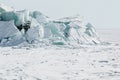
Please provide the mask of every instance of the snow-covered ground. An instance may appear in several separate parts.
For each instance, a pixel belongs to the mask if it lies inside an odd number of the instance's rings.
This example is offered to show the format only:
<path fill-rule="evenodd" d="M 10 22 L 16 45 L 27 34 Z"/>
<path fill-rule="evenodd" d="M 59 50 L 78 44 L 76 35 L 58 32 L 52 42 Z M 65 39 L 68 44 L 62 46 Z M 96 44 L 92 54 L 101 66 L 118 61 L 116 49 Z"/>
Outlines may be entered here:
<path fill-rule="evenodd" d="M 0 80 L 119 80 L 120 78 L 120 36 L 119 38 L 120 33 L 120 29 L 99 29 L 97 30 L 102 40 L 112 42 L 110 43 L 104 43 L 104 45 L 77 45 L 71 46 L 73 45 L 57 46 L 51 46 L 33 47 L 35 46 L 29 47 L 16 47 L 0 47 Z"/>

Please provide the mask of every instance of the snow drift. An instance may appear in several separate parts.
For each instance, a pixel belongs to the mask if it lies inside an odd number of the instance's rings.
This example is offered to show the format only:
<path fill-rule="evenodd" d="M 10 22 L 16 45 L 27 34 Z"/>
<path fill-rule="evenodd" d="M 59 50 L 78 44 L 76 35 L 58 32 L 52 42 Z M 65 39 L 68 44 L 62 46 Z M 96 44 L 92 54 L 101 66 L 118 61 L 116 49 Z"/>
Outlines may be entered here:
<path fill-rule="evenodd" d="M 100 42 L 99 38 L 94 27 L 89 23 L 84 23 L 81 17 L 80 16 L 66 17 L 61 19 L 55 20 L 51 20 L 46 16 L 41 13 L 42 12 L 36 11 L 23 10 L 21 11 L 16 11 L 8 9 L 5 8 L 7 7 L 0 6 L 0 41 L 0 45 L 16 45 L 25 41 L 29 43 L 40 42 L 40 40 L 47 40 L 51 43 L 53 44 L 57 44 L 61 43 L 64 44 L 69 43 L 86 44 L 99 44 Z"/>

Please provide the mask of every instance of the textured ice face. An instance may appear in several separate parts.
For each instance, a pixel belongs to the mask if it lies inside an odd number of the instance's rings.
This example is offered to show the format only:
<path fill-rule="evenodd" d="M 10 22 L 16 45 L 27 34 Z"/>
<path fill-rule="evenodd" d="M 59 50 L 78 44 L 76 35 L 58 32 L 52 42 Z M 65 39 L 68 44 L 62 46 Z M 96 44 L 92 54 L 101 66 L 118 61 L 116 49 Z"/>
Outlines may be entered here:
<path fill-rule="evenodd" d="M 5 12 L 1 13 L 1 15 L 0 16 L 2 21 L 6 21 L 13 20 L 15 21 L 15 25 L 18 26 L 22 24 L 23 26 L 25 22 L 26 24 L 27 21 L 31 21 L 31 17 L 29 15 L 29 11 L 27 10 L 23 10 L 21 11 L 15 11 Z"/>
<path fill-rule="evenodd" d="M 52 41 L 51 43 L 56 44 L 70 43 L 85 44 L 96 44 L 100 43 L 100 41 L 96 32 L 95 28 L 89 23 L 85 23 L 81 17 L 77 15 L 78 16 L 67 17 L 56 20 L 51 20 L 50 22 L 49 18 L 44 15 L 40 12 L 38 11 L 34 11 L 32 12 L 28 10 L 23 10 L 21 11 L 10 11 L 2 12 L 0 15 L 1 20 L 3 21 L 7 21 L 14 20 L 14 22 L 10 22 L 10 23 L 9 27 L 10 25 L 9 30 L 11 27 L 10 33 L 11 31 L 13 35 L 14 33 L 14 29 L 12 28 L 16 28 L 16 33 L 17 32 L 21 34 L 24 40 L 30 43 L 37 41 L 39 42 L 39 40 L 44 39 Z M 7 34 L 5 35 L 0 35 L 1 39 L 5 36 L 7 35 Z M 30 27 L 26 30 L 28 31 L 25 31 L 25 27 Z M 26 22 L 30 22 L 31 23 L 27 26 L 25 25 L 29 24 Z M 7 30 L 5 30 L 5 34 L 7 31 Z M 7 29 L 6 24 L 5 27 Z M 1 26 L 1 30 L 3 29 Z M 17 38 L 19 39 L 19 35 Z M 5 23 L 9 23 L 9 22 L 7 22 Z M 4 25 L 3 26 L 4 28 Z"/>
<path fill-rule="evenodd" d="M 95 28 L 89 23 L 87 23 L 87 24 L 83 22 L 80 16 L 75 16 L 71 17 L 67 17 L 57 20 L 54 21 L 54 24 L 57 24 L 55 23 L 59 24 L 63 24 L 61 27 L 65 28 L 60 32 L 64 34 L 61 35 L 65 37 L 67 41 L 79 43 L 84 44 L 96 44 L 100 43 L 100 41 L 97 35 Z M 59 28 L 61 26 L 57 25 L 59 26 L 55 26 Z"/>

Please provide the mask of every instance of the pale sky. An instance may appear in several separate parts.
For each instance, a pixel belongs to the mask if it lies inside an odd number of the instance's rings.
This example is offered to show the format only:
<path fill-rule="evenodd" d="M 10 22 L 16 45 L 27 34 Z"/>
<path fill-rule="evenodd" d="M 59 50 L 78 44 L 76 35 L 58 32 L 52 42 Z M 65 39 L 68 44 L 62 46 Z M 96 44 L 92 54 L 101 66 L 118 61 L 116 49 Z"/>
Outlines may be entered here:
<path fill-rule="evenodd" d="M 0 0 L 0 3 L 2 3 L 6 5 L 14 7 L 16 9 L 20 10 L 25 9 L 36 10 L 40 11 L 44 14 L 52 18 L 59 18 L 63 17 L 70 16 L 78 14 L 82 16 L 84 16 L 85 19 L 91 23 L 96 27 L 108 27 L 112 28 L 115 27 L 120 28 L 120 0 Z"/>

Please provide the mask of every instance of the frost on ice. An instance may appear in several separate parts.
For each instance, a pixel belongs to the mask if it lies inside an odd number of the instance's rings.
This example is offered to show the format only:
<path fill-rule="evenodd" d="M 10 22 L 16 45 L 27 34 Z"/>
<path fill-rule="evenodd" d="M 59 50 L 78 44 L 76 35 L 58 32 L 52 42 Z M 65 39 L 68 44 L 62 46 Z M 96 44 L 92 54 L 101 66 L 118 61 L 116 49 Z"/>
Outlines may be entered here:
<path fill-rule="evenodd" d="M 46 16 L 41 13 L 42 12 L 36 11 L 31 11 L 27 10 L 17 11 L 10 9 L 6 9 L 6 7 L 2 6 L 0 6 L 0 41 L 0 45 L 16 45 L 20 43 L 25 42 L 25 41 L 29 43 L 39 42 L 41 40 L 48 40 L 50 43 L 55 44 L 64 44 L 69 43 L 86 44 L 99 44 L 100 42 L 99 38 L 96 32 L 94 27 L 89 23 L 84 23 L 84 22 L 80 16 L 66 17 L 61 19 L 55 20 L 51 20 Z"/>

